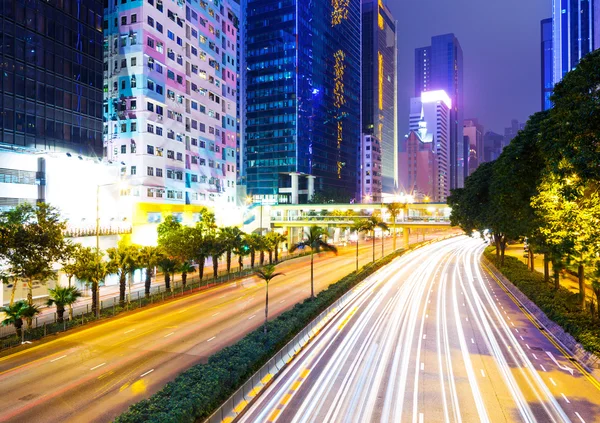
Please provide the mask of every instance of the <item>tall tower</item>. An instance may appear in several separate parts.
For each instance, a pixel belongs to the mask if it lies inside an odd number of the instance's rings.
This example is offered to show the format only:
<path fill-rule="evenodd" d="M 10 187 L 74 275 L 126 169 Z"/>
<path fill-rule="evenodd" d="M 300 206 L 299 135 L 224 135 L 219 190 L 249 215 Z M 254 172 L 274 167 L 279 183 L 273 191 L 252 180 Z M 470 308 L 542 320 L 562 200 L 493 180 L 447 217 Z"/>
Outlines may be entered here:
<path fill-rule="evenodd" d="M 358 176 L 361 123 L 360 57 L 361 5 L 360 0 L 331 1 L 327 0 L 291 0 L 283 3 L 278 0 L 248 0 L 245 39 L 247 73 L 246 100 L 246 168 L 248 193 L 256 202 L 306 202 L 315 191 L 335 196 L 346 202 L 355 197 L 358 189 Z"/>
<path fill-rule="evenodd" d="M 463 53 L 458 39 L 452 34 L 447 34 L 432 37 L 430 46 L 415 49 L 415 97 L 421 97 L 422 92 L 444 90 L 450 98 L 452 106 L 450 117 L 450 145 L 449 168 L 450 176 L 449 180 L 450 189 L 458 188 L 464 186 L 464 179 L 468 173 L 467 161 L 469 152 L 463 138 Z"/>
<path fill-rule="evenodd" d="M 554 85 L 553 78 L 553 56 L 552 23 L 552 18 L 541 20 L 540 36 L 541 34 L 541 110 L 548 110 L 552 107 L 552 103 L 549 98 L 552 94 Z"/>
<path fill-rule="evenodd" d="M 382 161 L 382 192 L 386 194 L 392 194 L 398 190 L 398 160 L 397 117 L 397 55 L 396 22 L 388 8 L 379 0 L 362 0 L 362 103 L 363 133 L 375 136 L 380 142 Z"/>
<path fill-rule="evenodd" d="M 553 76 L 554 84 L 560 82 L 566 73 L 575 68 L 583 56 L 600 47 L 600 0 L 553 0 L 552 30 L 553 54 Z"/>

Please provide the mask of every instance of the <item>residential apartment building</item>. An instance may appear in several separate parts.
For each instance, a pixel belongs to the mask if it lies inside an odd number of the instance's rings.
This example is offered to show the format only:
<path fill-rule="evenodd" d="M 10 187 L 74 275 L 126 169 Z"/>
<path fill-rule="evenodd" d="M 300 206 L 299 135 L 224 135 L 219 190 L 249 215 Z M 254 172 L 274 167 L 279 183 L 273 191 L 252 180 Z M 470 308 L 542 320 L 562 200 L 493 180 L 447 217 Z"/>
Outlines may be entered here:
<path fill-rule="evenodd" d="M 465 145 L 468 145 L 469 151 L 467 166 L 469 170 L 469 175 L 475 171 L 480 164 L 484 162 L 484 127 L 479 123 L 478 119 L 465 119 L 463 126 L 463 132 Z"/>
<path fill-rule="evenodd" d="M 382 192 L 383 188 L 382 177 L 382 149 L 380 141 L 374 135 L 363 134 L 361 138 L 361 163 L 360 178 L 359 182 L 362 202 L 369 202 L 376 203 L 382 201 Z"/>

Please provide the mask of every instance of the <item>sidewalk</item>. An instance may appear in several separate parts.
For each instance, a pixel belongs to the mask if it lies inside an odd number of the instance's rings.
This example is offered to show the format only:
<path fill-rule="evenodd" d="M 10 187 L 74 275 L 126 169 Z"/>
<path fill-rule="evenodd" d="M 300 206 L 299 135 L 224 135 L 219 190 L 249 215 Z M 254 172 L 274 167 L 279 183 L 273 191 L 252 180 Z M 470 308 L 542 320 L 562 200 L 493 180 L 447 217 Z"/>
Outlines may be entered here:
<path fill-rule="evenodd" d="M 577 277 L 565 271 L 561 273 L 560 280 L 560 284 L 574 293 L 579 293 L 579 283 Z M 525 255 L 523 244 L 506 245 L 505 255 L 514 257 L 518 259 L 526 265 L 528 265 L 528 259 Z M 544 265 L 543 254 L 534 254 L 534 269 L 539 273 L 544 274 Z M 595 298 L 591 285 L 590 285 L 586 279 L 586 296 L 588 299 Z M 553 272 L 551 262 L 550 264 L 550 275 L 551 283 L 553 283 Z"/>

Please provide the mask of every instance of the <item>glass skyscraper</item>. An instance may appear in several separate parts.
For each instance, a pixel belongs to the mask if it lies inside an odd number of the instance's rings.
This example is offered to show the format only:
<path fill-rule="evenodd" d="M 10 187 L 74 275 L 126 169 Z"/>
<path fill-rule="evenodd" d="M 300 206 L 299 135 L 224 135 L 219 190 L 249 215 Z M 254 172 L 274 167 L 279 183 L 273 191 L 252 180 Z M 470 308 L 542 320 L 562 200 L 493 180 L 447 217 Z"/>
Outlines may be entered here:
<path fill-rule="evenodd" d="M 600 47 L 600 0 L 553 0 L 552 30 L 553 34 L 553 74 L 554 84 L 560 82 L 566 73 L 575 68 L 583 56 Z"/>
<path fill-rule="evenodd" d="M 541 110 L 548 110 L 552 107 L 552 103 L 550 100 L 550 96 L 552 95 L 554 83 L 553 82 L 553 57 L 552 34 L 552 18 L 541 20 L 541 106 L 542 106 Z"/>
<path fill-rule="evenodd" d="M 398 150 L 397 127 L 397 56 L 396 23 L 388 8 L 378 0 L 362 0 L 363 17 L 362 22 L 362 105 L 363 133 L 376 136 L 380 140 L 382 153 L 382 193 L 393 194 L 398 188 Z"/>
<path fill-rule="evenodd" d="M 102 157 L 102 2 L 94 0 L 52 0 L 48 1 L 30 0 L 26 2 L 17 0 L 4 0 L 0 6 L 0 59 L 2 77 L 0 83 L 0 124 L 0 145 L 49 152 L 65 152 L 94 157 Z"/>
<path fill-rule="evenodd" d="M 258 200 L 284 203 L 293 201 L 294 197 L 287 192 L 293 186 L 298 174 L 314 176 L 315 192 L 331 193 L 349 200 L 356 196 L 361 125 L 360 88 L 360 37 L 361 7 L 360 0 L 346 0 L 340 1 L 320 0 L 309 2 L 301 0 L 248 0 L 247 5 L 245 43 L 247 72 L 246 77 L 246 168 L 248 193 Z M 298 199 L 299 203 L 307 201 L 309 195 L 302 193 Z M 301 184 L 299 188 L 301 192 L 307 192 Z"/>
<path fill-rule="evenodd" d="M 450 189 L 459 188 L 464 185 L 464 180 L 468 173 L 468 166 L 464 165 L 468 163 L 469 147 L 464 143 L 463 134 L 463 53 L 458 39 L 452 34 L 433 36 L 431 46 L 415 49 L 415 97 L 421 97 L 422 92 L 443 90 L 450 96 L 452 105 L 450 120 Z"/>

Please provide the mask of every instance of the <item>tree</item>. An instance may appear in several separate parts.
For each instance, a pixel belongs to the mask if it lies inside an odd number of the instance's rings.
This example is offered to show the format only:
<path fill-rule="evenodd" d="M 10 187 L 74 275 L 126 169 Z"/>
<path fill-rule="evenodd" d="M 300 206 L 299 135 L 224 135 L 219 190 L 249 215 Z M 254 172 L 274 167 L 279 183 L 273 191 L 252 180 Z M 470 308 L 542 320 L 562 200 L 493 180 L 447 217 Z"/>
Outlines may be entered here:
<path fill-rule="evenodd" d="M 29 204 L 21 204 L 14 208 L 0 214 L 0 235 L 2 242 L 0 252 L 7 263 L 9 272 L 13 276 L 27 281 L 28 290 L 27 299 L 29 305 L 33 305 L 33 280 L 38 280 L 42 283 L 55 275 L 53 268 L 54 263 L 60 260 L 64 255 L 66 246 L 63 234 L 66 228 L 66 223 L 61 218 L 57 209 L 45 203 L 39 203 L 34 206 Z"/>
<path fill-rule="evenodd" d="M 126 284 L 126 279 L 128 274 L 132 274 L 139 266 L 140 256 L 140 248 L 136 245 L 129 245 L 124 241 L 120 241 L 116 248 L 110 248 L 106 250 L 110 261 L 109 266 L 113 269 L 115 269 L 119 277 L 119 302 L 121 307 L 123 307 L 125 302 Z"/>
<path fill-rule="evenodd" d="M 244 241 L 247 247 L 250 256 L 251 264 L 251 268 L 255 267 L 256 252 L 260 251 L 262 243 L 262 236 L 256 233 L 252 233 L 245 236 Z"/>
<path fill-rule="evenodd" d="M 270 265 L 265 266 L 257 271 L 256 274 L 259 278 L 265 281 L 266 285 L 266 289 L 265 312 L 265 318 L 264 333 L 267 334 L 268 310 L 268 305 L 269 301 L 268 290 L 269 284 L 271 280 L 278 276 L 283 276 L 284 274 L 279 272 L 275 272 L 277 266 L 269 264 Z"/>
<path fill-rule="evenodd" d="M 144 246 L 140 248 L 139 260 L 141 265 L 146 268 L 145 279 L 145 296 L 149 298 L 151 287 L 151 281 L 154 273 L 154 269 L 162 259 L 162 255 L 159 248 L 151 246 Z"/>
<path fill-rule="evenodd" d="M 222 237 L 216 232 L 211 232 L 205 240 L 208 246 L 212 260 L 213 272 L 213 277 L 215 280 L 218 276 L 218 272 L 219 258 L 224 254 L 226 250 L 226 246 L 224 241 Z"/>
<path fill-rule="evenodd" d="M 230 273 L 231 267 L 232 254 L 236 251 L 239 251 L 239 248 L 242 243 L 243 232 L 239 228 L 234 226 L 220 228 L 219 233 L 220 238 L 223 244 L 223 247 L 225 251 L 226 257 L 227 273 Z"/>
<path fill-rule="evenodd" d="M 203 279 L 205 263 L 207 258 L 212 255 L 210 239 L 215 233 L 217 228 L 216 226 L 214 214 L 205 209 L 201 214 L 200 218 L 195 227 L 189 229 L 186 236 L 190 244 L 191 257 L 193 258 L 198 265 L 199 276 L 201 281 Z"/>
<path fill-rule="evenodd" d="M 265 239 L 266 244 L 268 247 L 269 257 L 269 261 L 271 265 L 273 261 L 273 252 L 274 256 L 275 262 L 278 262 L 278 257 L 279 245 L 284 242 L 288 239 L 282 234 L 273 231 L 266 234 Z"/>
<path fill-rule="evenodd" d="M 50 297 L 47 302 L 48 306 L 56 305 L 57 321 L 58 323 L 62 323 L 64 319 L 65 307 L 70 306 L 69 320 L 73 318 L 72 313 L 72 306 L 82 295 L 80 291 L 75 287 L 69 286 L 67 287 L 57 286 L 53 289 L 49 289 L 49 295 Z"/>
<path fill-rule="evenodd" d="M 337 248 L 333 245 L 328 243 L 323 239 L 327 235 L 325 230 L 318 226 L 314 225 L 309 228 L 309 231 L 304 233 L 304 240 L 295 244 L 290 248 L 291 254 L 299 248 L 309 247 L 311 250 L 311 274 L 311 298 L 314 298 L 314 253 L 327 252 L 332 252 L 337 255 Z"/>
<path fill-rule="evenodd" d="M 4 319 L 1 324 L 4 326 L 13 325 L 17 336 L 21 338 L 22 334 L 23 319 L 32 317 L 40 311 L 36 306 L 29 305 L 25 300 L 20 300 L 7 306 L 0 307 L 0 313 L 4 313 Z"/>
<path fill-rule="evenodd" d="M 164 277 L 165 285 L 165 289 L 167 292 L 171 292 L 171 278 L 180 266 L 179 262 L 163 252 L 157 264 L 163 273 Z"/>
<path fill-rule="evenodd" d="M 99 285 L 106 277 L 114 271 L 104 259 L 104 253 L 99 250 L 93 249 L 89 247 L 82 247 L 80 253 L 76 259 L 77 272 L 74 276 L 91 287 L 92 293 L 92 313 L 98 318 L 100 311 L 99 294 Z"/>
<path fill-rule="evenodd" d="M 196 271 L 195 267 L 188 261 L 184 261 L 184 262 L 180 264 L 178 269 L 181 273 L 182 281 L 182 285 L 184 289 L 187 285 L 187 278 L 188 274 L 193 273 Z"/>
<path fill-rule="evenodd" d="M 360 233 L 363 232 L 367 232 L 368 230 L 366 227 L 365 222 L 362 220 L 358 220 L 357 218 L 353 224 L 350 229 L 356 232 L 357 239 L 356 240 L 356 272 L 358 272 L 359 266 L 359 243 Z"/>
<path fill-rule="evenodd" d="M 383 255 L 383 246 L 384 244 L 383 231 L 388 230 L 388 226 L 382 220 L 375 216 L 371 216 L 370 218 L 362 222 L 363 227 L 362 230 L 365 231 L 370 231 L 372 236 L 373 252 L 373 262 L 375 262 L 375 232 L 378 227 L 382 230 L 382 257 Z"/>
<path fill-rule="evenodd" d="M 397 236 L 396 225 L 396 221 L 400 211 L 404 209 L 404 205 L 400 203 L 396 202 L 388 203 L 387 202 L 386 207 L 392 219 L 393 239 L 393 250 L 396 251 L 396 242 Z"/>

